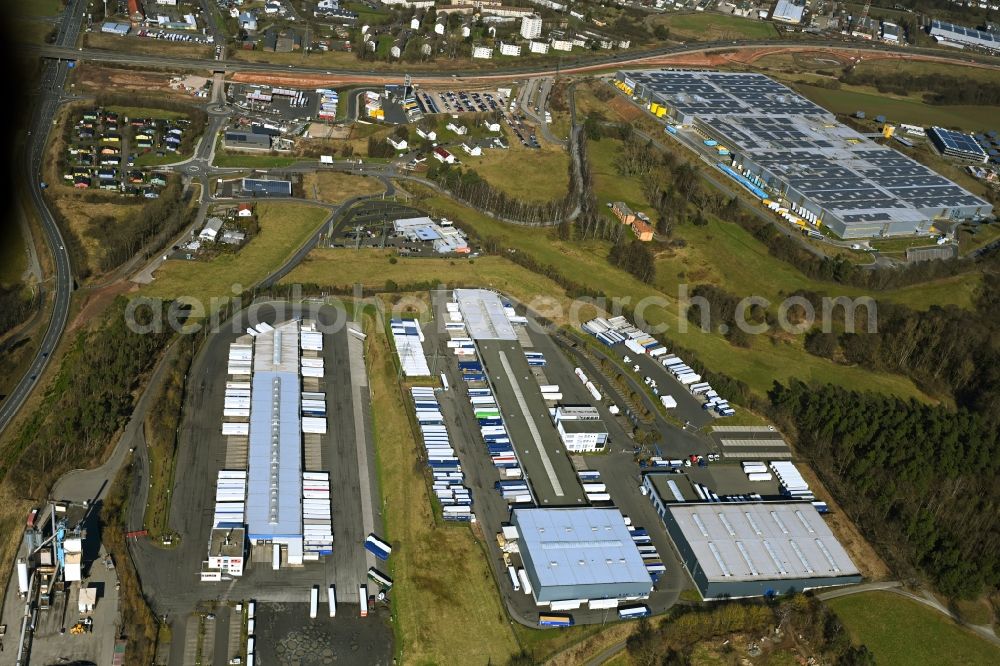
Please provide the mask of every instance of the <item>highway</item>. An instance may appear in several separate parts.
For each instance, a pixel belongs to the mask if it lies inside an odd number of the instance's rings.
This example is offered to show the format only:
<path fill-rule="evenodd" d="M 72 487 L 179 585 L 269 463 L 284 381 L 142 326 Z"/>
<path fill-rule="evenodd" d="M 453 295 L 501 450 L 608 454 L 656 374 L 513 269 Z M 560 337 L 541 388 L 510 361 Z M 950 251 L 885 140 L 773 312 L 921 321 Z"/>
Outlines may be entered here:
<path fill-rule="evenodd" d="M 806 41 L 766 40 L 762 41 L 724 41 L 683 44 L 640 51 L 621 51 L 574 59 L 559 68 L 560 73 L 566 75 L 615 66 L 643 66 L 645 62 L 669 56 L 692 54 L 724 49 L 739 49 L 764 47 L 794 49 L 824 48 L 888 53 L 976 63 L 1000 69 L 1000 58 L 983 55 L 909 46 L 898 46 L 864 41 L 824 40 Z M 401 70 L 377 70 L 364 67 L 361 62 L 357 68 L 335 68 L 205 59 L 159 55 L 144 55 L 98 49 L 73 48 L 60 41 L 57 45 L 23 45 L 21 49 L 28 53 L 36 53 L 43 57 L 166 67 L 209 69 L 228 73 L 247 72 L 317 76 L 358 76 L 360 82 L 374 82 L 380 79 L 398 80 Z M 557 67 L 555 62 L 550 66 L 539 69 L 538 65 L 502 67 L 488 69 L 417 71 L 410 74 L 414 80 L 445 80 L 451 78 L 495 79 L 552 75 Z"/>
<path fill-rule="evenodd" d="M 20 164 L 27 179 L 26 183 L 32 204 L 37 212 L 55 269 L 55 279 L 51 317 L 36 354 L 27 371 L 0 407 L 0 434 L 5 430 L 35 387 L 60 339 L 66 325 L 72 292 L 74 287 L 70 257 L 60 230 L 44 200 L 41 189 L 41 170 L 48 134 L 60 104 L 68 70 L 64 63 L 49 60 L 44 65 L 40 82 L 40 93 L 29 134 L 31 139 L 25 150 L 17 156 L 16 163 Z M 60 26 L 56 41 L 58 45 L 75 44 L 83 18 L 83 0 L 71 0 Z"/>

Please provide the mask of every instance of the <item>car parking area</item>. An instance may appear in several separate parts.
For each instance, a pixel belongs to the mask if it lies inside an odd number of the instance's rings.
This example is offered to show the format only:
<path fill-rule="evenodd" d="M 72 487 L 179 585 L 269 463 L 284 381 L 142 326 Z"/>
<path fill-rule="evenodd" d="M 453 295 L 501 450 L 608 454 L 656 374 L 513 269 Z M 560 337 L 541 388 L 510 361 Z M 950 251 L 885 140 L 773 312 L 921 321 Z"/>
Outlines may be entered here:
<path fill-rule="evenodd" d="M 501 93 L 492 91 L 419 91 L 416 95 L 418 104 L 422 112 L 426 114 L 449 113 L 488 113 L 503 110 L 506 105 L 506 99 Z"/>

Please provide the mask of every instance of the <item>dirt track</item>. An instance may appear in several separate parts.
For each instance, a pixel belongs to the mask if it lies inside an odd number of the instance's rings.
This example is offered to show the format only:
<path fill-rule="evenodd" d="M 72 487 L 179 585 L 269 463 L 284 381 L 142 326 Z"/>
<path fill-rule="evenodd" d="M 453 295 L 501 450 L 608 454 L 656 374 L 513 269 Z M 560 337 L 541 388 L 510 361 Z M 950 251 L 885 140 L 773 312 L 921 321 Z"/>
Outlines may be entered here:
<path fill-rule="evenodd" d="M 661 55 L 642 57 L 613 64 L 615 68 L 669 66 L 675 67 L 714 68 L 729 66 L 752 65 L 757 59 L 774 54 L 805 54 L 832 57 L 842 61 L 852 57 L 867 60 L 917 60 L 955 63 L 954 58 L 939 57 L 916 54 L 891 53 L 846 47 L 815 47 L 794 45 L 789 46 L 747 47 L 672 55 Z M 317 75 L 309 76 L 255 72 L 240 72 L 232 75 L 232 81 L 301 87 L 332 86 L 359 84 L 372 84 L 399 83 L 399 73 L 393 72 L 365 75 Z M 529 73 L 509 74 L 488 74 L 460 77 L 444 76 L 419 79 L 422 85 L 467 85 L 492 81 L 517 79 L 546 74 L 551 75 L 551 71 L 541 71 L 536 74 Z M 607 63 L 577 67 L 568 67 L 560 71 L 567 75 L 612 69 Z M 967 62 L 966 66 L 980 67 L 988 69 L 1000 69 L 996 66 Z"/>

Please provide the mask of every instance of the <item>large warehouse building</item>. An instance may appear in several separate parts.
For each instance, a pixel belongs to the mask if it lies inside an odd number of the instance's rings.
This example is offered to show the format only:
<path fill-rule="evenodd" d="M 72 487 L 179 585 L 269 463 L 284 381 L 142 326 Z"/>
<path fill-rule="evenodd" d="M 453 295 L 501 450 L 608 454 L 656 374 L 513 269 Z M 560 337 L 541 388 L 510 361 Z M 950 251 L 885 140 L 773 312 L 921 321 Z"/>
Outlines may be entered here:
<path fill-rule="evenodd" d="M 221 433 L 226 439 L 225 462 L 217 477 L 214 514 L 207 561 L 202 570 L 202 581 L 219 581 L 223 574 L 241 576 L 246 561 L 245 544 L 249 543 L 253 559 L 270 562 L 275 569 L 282 563 L 296 567 L 332 552 L 332 529 L 328 471 L 309 470 L 307 462 L 319 459 L 315 452 L 323 446 L 321 437 L 327 433 L 326 397 L 321 384 L 324 376 L 323 339 L 313 322 L 292 320 L 272 326 L 262 322 L 230 345 Z"/>
<path fill-rule="evenodd" d="M 817 588 L 857 583 L 861 581 L 860 573 L 813 505 L 807 502 L 694 503 L 668 504 L 662 518 L 667 530 L 703 598 L 707 600 L 777 595 Z"/>
<path fill-rule="evenodd" d="M 888 147 L 880 145 L 841 123 L 829 112 L 762 74 L 676 70 L 617 72 L 616 85 L 625 92 L 666 111 L 656 114 L 672 123 L 689 126 L 707 141 L 714 141 L 728 150 L 725 167 L 739 173 L 771 198 L 780 198 L 843 238 L 898 236 L 931 233 L 935 220 L 980 220 L 992 215 L 992 206 L 929 168 Z"/>
<path fill-rule="evenodd" d="M 533 508 L 529 509 L 514 509 L 511 522 L 519 531 L 519 551 L 537 603 L 543 606 L 554 602 L 579 601 L 581 605 L 589 601 L 605 599 L 640 599 L 648 597 L 653 587 L 650 576 L 620 512 L 615 509 L 568 508 L 562 509 Z"/>

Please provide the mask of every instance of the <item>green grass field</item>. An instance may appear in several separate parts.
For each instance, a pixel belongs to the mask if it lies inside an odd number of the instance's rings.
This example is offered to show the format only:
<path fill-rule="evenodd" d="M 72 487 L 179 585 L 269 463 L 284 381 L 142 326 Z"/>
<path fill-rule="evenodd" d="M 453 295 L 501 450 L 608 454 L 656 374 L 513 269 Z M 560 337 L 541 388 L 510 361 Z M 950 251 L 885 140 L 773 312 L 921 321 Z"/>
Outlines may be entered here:
<path fill-rule="evenodd" d="M 837 614 L 856 642 L 864 643 L 873 653 L 879 666 L 937 666 L 941 664 L 961 664 L 965 666 L 987 665 L 1000 663 L 1000 649 L 959 626 L 940 613 L 915 601 L 887 592 L 872 592 L 837 598 L 826 602 Z"/>
<path fill-rule="evenodd" d="M 324 208 L 294 203 L 260 202 L 257 206 L 261 232 L 236 254 L 222 254 L 209 261 L 168 260 L 154 274 L 154 281 L 142 288 L 141 295 L 169 299 L 185 296 L 200 302 L 208 313 L 211 298 L 229 298 L 234 292 L 233 285 L 240 285 L 235 294 L 257 283 L 291 256 L 327 218 L 329 212 Z"/>
<path fill-rule="evenodd" d="M 27 16 L 55 16 L 61 13 L 65 8 L 65 4 L 64 0 L 32 0 L 31 2 L 21 3 L 16 3 L 16 9 L 12 9 L 16 15 Z"/>
<path fill-rule="evenodd" d="M 792 84 L 794 88 L 806 97 L 834 113 L 849 114 L 859 110 L 865 111 L 868 117 L 884 114 L 890 122 L 915 124 L 926 126 L 956 127 L 968 131 L 978 131 L 992 129 L 997 125 L 997 108 L 989 106 L 967 106 L 959 105 L 937 106 L 923 103 L 918 94 L 909 99 L 893 97 L 881 94 L 873 90 L 869 92 L 850 89 L 832 90 L 812 85 Z"/>
<path fill-rule="evenodd" d="M 662 17 L 662 21 L 654 21 L 654 23 L 661 22 L 669 28 L 671 39 L 688 39 L 696 41 L 732 40 L 749 39 L 774 39 L 780 35 L 772 23 L 768 22 L 720 14 L 704 12 L 706 13 L 693 13 Z"/>
<path fill-rule="evenodd" d="M 600 208 L 604 210 L 605 204 L 614 201 L 623 201 L 635 210 L 642 210 L 647 204 L 638 181 L 633 178 L 622 178 L 615 169 L 614 161 L 622 146 L 622 142 L 614 139 L 604 138 L 599 141 L 588 141 L 587 148 L 597 200 Z"/>
<path fill-rule="evenodd" d="M 483 178 L 499 189 L 520 199 L 535 201 L 547 201 L 564 198 L 569 182 L 569 154 L 560 146 L 544 143 L 541 149 L 533 149 L 522 146 L 515 136 L 509 134 L 507 138 L 510 148 L 506 150 L 488 149 L 479 157 L 463 156 L 462 161 L 466 168 L 474 170 Z"/>
<path fill-rule="evenodd" d="M 878 72 L 884 74 L 906 74 L 917 75 L 936 74 L 973 79 L 981 82 L 996 83 L 1000 82 L 1000 71 L 982 67 L 976 67 L 965 64 L 952 64 L 941 62 L 920 60 L 884 59 L 864 61 L 855 66 L 854 70 L 859 73 Z"/>
<path fill-rule="evenodd" d="M 666 294 L 610 265 L 605 259 L 609 244 L 602 242 L 567 243 L 556 240 L 550 230 L 528 229 L 504 225 L 443 197 L 431 195 L 424 190 L 421 205 L 433 215 L 442 215 L 470 224 L 480 235 L 496 238 L 506 246 L 531 255 L 541 262 L 555 266 L 568 278 L 614 297 L 627 297 L 632 307 L 641 302 L 647 305 L 644 316 L 649 324 L 667 326 L 667 336 L 694 351 L 708 366 L 744 381 L 759 393 L 769 390 L 775 380 L 786 381 L 791 377 L 849 387 L 865 386 L 870 389 L 908 397 L 926 398 L 909 379 L 896 375 L 875 373 L 856 367 L 842 366 L 807 354 L 798 339 L 777 341 L 765 336 L 756 336 L 750 349 L 735 348 L 720 336 L 686 324 L 679 315 L 675 294 Z M 745 292 L 750 286 L 744 286 L 740 291 Z"/>
<path fill-rule="evenodd" d="M 373 425 L 381 492 L 383 496 L 386 537 L 393 543 L 392 574 L 394 580 L 392 609 L 398 663 L 410 664 L 469 664 L 504 663 L 517 647 L 483 548 L 466 524 L 447 524 L 435 519 L 422 466 L 415 473 L 417 445 L 408 417 L 408 412 L 399 383 L 384 327 L 368 325 L 366 351 L 372 398 Z"/>
<path fill-rule="evenodd" d="M 147 118 L 156 118 L 172 120 L 188 117 L 188 114 L 178 111 L 149 107 L 125 106 L 109 106 L 108 110 L 116 112 L 125 118 L 131 119 L 136 117 Z"/>

